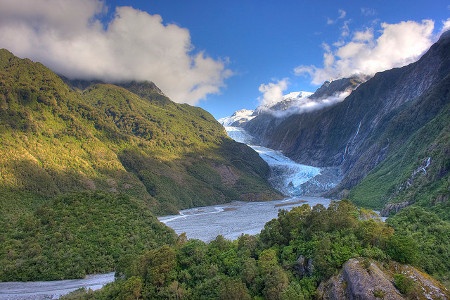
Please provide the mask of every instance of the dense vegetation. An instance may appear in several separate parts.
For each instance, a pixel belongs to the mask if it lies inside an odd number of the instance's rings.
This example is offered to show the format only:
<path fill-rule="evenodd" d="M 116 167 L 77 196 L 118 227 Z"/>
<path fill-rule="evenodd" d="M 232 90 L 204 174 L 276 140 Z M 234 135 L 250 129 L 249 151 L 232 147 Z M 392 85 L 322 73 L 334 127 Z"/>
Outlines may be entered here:
<path fill-rule="evenodd" d="M 23 280 L 48 280 L 66 278 L 81 278 L 88 274 L 109 272 L 114 269 L 120 260 L 127 255 L 137 255 L 143 253 L 145 249 L 154 248 L 166 244 L 174 244 L 176 236 L 172 230 L 161 223 L 152 215 L 144 202 L 136 202 L 126 195 L 115 195 L 103 192 L 80 192 L 57 197 L 31 214 L 19 216 L 16 222 L 12 224 L 7 224 L 3 234 L 0 238 L 0 266 L 0 281 Z"/>
<path fill-rule="evenodd" d="M 407 202 L 415 203 L 423 207 L 434 207 L 435 211 L 447 212 L 443 217 L 448 219 L 450 215 L 449 205 L 447 200 L 449 191 L 450 147 L 450 75 L 443 82 L 431 91 L 415 101 L 401 108 L 401 112 L 386 118 L 391 118 L 386 127 L 375 133 L 373 139 L 380 141 L 391 141 L 390 150 L 385 160 L 381 163 L 362 180 L 360 184 L 353 189 L 349 196 L 356 204 L 379 209 L 388 202 L 392 203 Z"/>
<path fill-rule="evenodd" d="M 412 238 L 417 246 L 417 265 L 430 274 L 444 283 L 447 287 L 450 286 L 450 222 L 443 220 L 437 215 L 419 206 L 406 207 L 393 217 L 387 220 L 387 224 L 393 227 L 396 231 Z"/>
<path fill-rule="evenodd" d="M 344 262 L 354 257 L 363 257 L 380 261 L 389 264 L 390 259 L 403 263 L 416 263 L 418 257 L 416 244 L 410 237 L 397 234 L 393 229 L 380 221 L 370 218 L 370 212 L 359 210 L 348 201 L 333 202 L 327 209 L 320 205 L 310 208 L 307 204 L 289 211 L 280 211 L 278 218 L 268 222 L 260 235 L 255 236 L 243 235 L 236 241 L 225 240 L 220 236 L 208 244 L 195 240 L 187 240 L 181 235 L 174 247 L 163 246 L 158 249 L 152 249 L 137 257 L 128 257 L 119 268 L 117 281 L 98 292 L 78 292 L 67 298 L 117 299 L 148 298 L 193 299 L 259 299 L 263 297 L 269 299 L 310 299 L 315 296 L 318 284 L 337 272 Z"/>
<path fill-rule="evenodd" d="M 0 258 L 2 264 L 0 280 L 54 279 L 79 277 L 88 272 L 112 271 L 119 257 L 128 253 L 135 254 L 153 246 L 172 243 L 172 236 L 159 226 L 151 215 L 175 213 L 180 209 L 238 200 L 263 200 L 281 196 L 267 182 L 269 168 L 255 151 L 228 138 L 222 126 L 207 112 L 199 108 L 172 102 L 153 83 L 128 83 L 121 86 L 97 83 L 82 90 L 71 88 L 50 70 L 41 64 L 16 57 L 6 50 L 0 50 Z M 131 210 L 124 215 L 130 217 L 130 222 L 119 222 L 115 215 L 125 209 Z M 133 234 L 133 247 L 115 244 L 128 241 L 125 232 Z M 116 214 L 106 205 L 107 201 L 117 202 L 118 210 Z M 133 218 L 148 216 L 148 223 L 132 223 Z M 111 213 L 113 223 L 95 223 Z M 76 223 L 82 221 L 92 227 L 89 232 L 81 232 L 83 225 Z M 103 241 L 101 249 L 94 247 L 95 241 Z M 80 212 L 84 218 L 69 221 Z M 80 204 L 79 211 L 69 203 Z M 67 265 L 71 260 L 79 266 Z M 111 232 L 117 232 L 117 236 L 111 236 Z M 49 247 L 57 249 L 53 254 Z M 139 224 L 143 231 L 137 230 Z"/>
<path fill-rule="evenodd" d="M 412 103 L 402 108 L 400 113 L 393 114 L 386 128 L 376 134 L 374 139 L 391 141 L 391 150 L 384 161 L 368 174 L 349 194 L 349 198 L 358 205 L 379 209 L 388 204 L 385 213 L 392 213 L 387 222 L 398 231 L 410 235 L 415 241 L 418 246 L 420 255 L 419 264 L 424 270 L 442 281 L 448 286 L 450 282 L 449 276 L 450 272 L 449 256 L 450 242 L 450 204 L 449 200 L 450 188 L 450 102 L 450 77 L 448 76 L 441 84 Z M 395 205 L 411 207 L 404 208 L 396 215 Z M 403 124 L 412 124 L 407 126 Z"/>

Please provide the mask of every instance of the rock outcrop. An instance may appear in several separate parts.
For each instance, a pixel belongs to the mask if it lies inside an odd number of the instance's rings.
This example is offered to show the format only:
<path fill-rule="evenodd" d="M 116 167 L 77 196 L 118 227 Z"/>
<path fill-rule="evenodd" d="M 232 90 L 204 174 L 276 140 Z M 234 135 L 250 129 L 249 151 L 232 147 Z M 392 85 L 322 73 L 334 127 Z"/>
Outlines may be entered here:
<path fill-rule="evenodd" d="M 340 272 L 325 282 L 321 283 L 317 291 L 319 299 L 381 299 L 407 299 L 411 297 L 419 299 L 449 299 L 449 292 L 441 284 L 426 274 L 419 271 L 413 267 L 392 262 L 387 267 L 383 267 L 379 262 L 360 258 L 356 259 L 351 259 L 345 264 Z M 394 274 L 402 274 L 407 278 L 412 279 L 415 287 L 414 294 L 404 295 L 397 288 L 394 283 Z"/>
<path fill-rule="evenodd" d="M 387 217 L 392 213 L 396 213 L 403 208 L 413 204 L 413 202 L 403 202 L 399 203 L 390 203 L 385 205 L 379 214 L 383 217 Z"/>

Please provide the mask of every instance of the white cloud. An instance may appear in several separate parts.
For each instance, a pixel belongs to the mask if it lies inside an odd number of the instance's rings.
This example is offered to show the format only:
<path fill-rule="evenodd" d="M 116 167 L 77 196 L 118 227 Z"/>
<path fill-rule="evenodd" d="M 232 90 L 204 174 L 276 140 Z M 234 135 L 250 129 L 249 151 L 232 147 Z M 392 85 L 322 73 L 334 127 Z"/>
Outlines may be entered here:
<path fill-rule="evenodd" d="M 351 20 L 345 20 L 341 28 L 341 35 L 342 37 L 346 37 L 350 35 L 349 22 L 350 24 Z"/>
<path fill-rule="evenodd" d="M 367 31 L 361 31 L 355 32 L 353 39 L 355 41 L 364 42 L 368 42 L 372 41 L 374 37 L 373 30 L 372 28 L 369 28 L 365 30 Z"/>
<path fill-rule="evenodd" d="M 326 107 L 331 106 L 337 103 L 342 102 L 345 98 L 351 94 L 352 90 L 348 88 L 348 90 L 341 92 L 325 98 L 318 99 L 314 99 L 304 98 L 299 101 L 293 102 L 289 108 L 285 110 L 274 110 L 268 109 L 264 111 L 270 113 L 275 117 L 282 118 L 295 114 L 300 114 L 314 111 L 319 110 Z"/>
<path fill-rule="evenodd" d="M 372 75 L 377 72 L 382 71 L 396 67 L 400 67 L 415 61 L 432 45 L 434 36 L 433 37 L 434 22 L 431 20 L 425 20 L 420 23 L 412 21 L 407 21 L 394 24 L 382 23 L 379 37 L 375 39 L 373 28 L 369 28 L 364 31 L 354 33 L 352 40 L 344 44 L 340 43 L 335 45 L 335 49 L 325 49 L 324 58 L 324 66 L 321 68 L 314 66 L 298 66 L 293 70 L 297 75 L 306 74 L 311 75 L 313 84 L 320 84 L 327 80 L 346 77 L 359 74 Z"/>
<path fill-rule="evenodd" d="M 213 59 L 201 51 L 194 53 L 189 31 L 174 24 L 165 25 L 160 15 L 154 15 L 129 7 L 117 7 L 113 18 L 109 24 L 102 24 L 99 20 L 99 16 L 103 16 L 107 9 L 102 1 L 94 0 L 14 0 L 16 1 L 0 1 L 0 47 L 4 47 L 21 57 L 27 57 L 45 64 L 55 71 L 71 78 L 101 79 L 108 81 L 139 80 L 149 80 L 154 82 L 174 101 L 194 104 L 212 93 L 218 93 L 226 78 L 231 76 L 231 71 L 226 69 L 225 61 Z"/>
<path fill-rule="evenodd" d="M 442 26 L 441 33 L 442 33 L 446 31 L 450 30 L 450 18 L 448 18 L 448 19 L 442 22 L 443 24 L 443 28 Z"/>
<path fill-rule="evenodd" d="M 272 106 L 283 99 L 283 92 L 287 89 L 288 85 L 288 79 L 286 78 L 284 79 L 276 81 L 278 82 L 273 82 L 266 84 L 261 84 L 259 88 L 259 90 L 263 95 L 264 96 L 258 98 L 259 101 L 261 106 L 265 106 L 268 107 Z"/>

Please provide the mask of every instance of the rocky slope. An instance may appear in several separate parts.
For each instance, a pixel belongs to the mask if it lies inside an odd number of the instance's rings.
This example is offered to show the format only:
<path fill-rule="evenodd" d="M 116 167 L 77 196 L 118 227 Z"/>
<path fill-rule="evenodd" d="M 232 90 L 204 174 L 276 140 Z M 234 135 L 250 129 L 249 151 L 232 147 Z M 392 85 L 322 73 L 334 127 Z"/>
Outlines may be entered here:
<path fill-rule="evenodd" d="M 366 259 L 359 258 L 351 259 L 343 265 L 342 270 L 336 275 L 321 284 L 318 289 L 318 299 L 414 299 L 449 299 L 450 295 L 448 291 L 438 282 L 424 273 L 413 267 L 392 262 L 388 264 L 387 268 L 378 262 Z"/>
<path fill-rule="evenodd" d="M 257 138 L 260 144 L 271 148 L 276 146 L 276 149 L 285 150 L 281 145 L 277 145 L 272 142 L 276 131 L 288 120 L 296 116 L 313 114 L 314 112 L 343 100 L 348 94 L 362 83 L 364 79 L 354 77 L 352 78 L 346 78 L 324 83 L 315 93 L 306 93 L 304 97 L 298 99 L 286 98 L 271 107 L 260 107 L 255 111 L 254 118 L 241 122 L 238 126 L 244 127 L 250 134 Z M 291 138 L 291 134 L 286 135 L 287 140 Z"/>
<path fill-rule="evenodd" d="M 427 137 L 421 145 L 421 155 L 403 151 L 404 155 L 409 155 L 410 163 L 402 166 L 398 176 L 405 180 L 395 188 L 402 189 L 401 184 L 407 184 L 408 178 L 404 178 L 407 172 L 411 178 L 413 171 L 421 166 L 424 160 L 430 157 L 432 170 L 439 174 L 432 181 L 441 180 L 448 172 L 448 156 L 444 150 L 448 144 L 445 135 L 446 130 L 445 121 L 448 117 L 446 110 L 449 100 L 448 88 L 449 84 L 448 77 L 450 70 L 450 33 L 442 36 L 419 61 L 404 67 L 378 73 L 372 78 L 361 84 L 343 101 L 316 111 L 299 113 L 282 118 L 271 115 L 259 116 L 244 124 L 245 129 L 267 147 L 282 150 L 285 155 L 301 163 L 323 167 L 339 167 L 344 177 L 340 185 L 328 194 L 332 196 L 346 196 L 345 191 L 354 187 L 376 167 L 390 157 L 397 161 L 401 160 L 398 152 L 408 142 L 414 143 L 410 138 L 420 139 L 427 131 Z M 320 97 L 326 95 L 334 82 L 324 84 L 311 98 Z M 369 206 L 379 208 L 393 197 L 389 195 L 377 203 L 365 203 Z M 389 191 L 383 191 L 391 195 L 393 187 L 389 185 Z M 345 85 L 337 83 L 334 91 Z M 433 151 L 435 143 L 439 149 Z M 376 198 L 381 196 L 375 192 Z M 427 156 L 425 149 L 429 149 Z M 434 151 L 435 155 L 429 155 Z"/>

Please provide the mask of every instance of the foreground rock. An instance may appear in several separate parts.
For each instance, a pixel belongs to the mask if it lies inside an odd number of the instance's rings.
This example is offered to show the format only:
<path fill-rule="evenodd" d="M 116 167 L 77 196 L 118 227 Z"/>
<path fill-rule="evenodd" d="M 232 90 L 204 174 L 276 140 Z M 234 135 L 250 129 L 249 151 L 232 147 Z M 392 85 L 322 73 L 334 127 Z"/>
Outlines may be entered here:
<path fill-rule="evenodd" d="M 321 299 L 449 299 L 449 292 L 438 282 L 426 274 L 419 271 L 413 267 L 396 263 L 390 263 L 385 268 L 378 262 L 365 259 L 351 259 L 345 264 L 339 273 L 320 285 L 318 289 L 318 298 Z M 401 284 L 400 280 L 408 283 L 407 287 Z"/>

